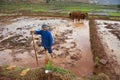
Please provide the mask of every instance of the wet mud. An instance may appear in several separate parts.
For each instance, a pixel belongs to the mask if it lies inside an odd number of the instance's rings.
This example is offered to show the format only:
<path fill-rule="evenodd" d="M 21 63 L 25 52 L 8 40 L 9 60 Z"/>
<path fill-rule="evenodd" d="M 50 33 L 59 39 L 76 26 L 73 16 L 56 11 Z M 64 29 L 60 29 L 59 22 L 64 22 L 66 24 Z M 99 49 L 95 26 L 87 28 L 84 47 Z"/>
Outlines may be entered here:
<path fill-rule="evenodd" d="M 33 46 L 32 37 L 30 34 L 30 30 L 36 30 L 41 29 L 41 25 L 44 24 L 44 23 L 49 25 L 48 29 L 50 30 L 54 38 L 54 43 L 52 47 L 53 49 L 53 53 L 55 57 L 54 59 L 53 57 L 53 64 L 60 66 L 63 68 L 72 70 L 77 76 L 87 76 L 92 74 L 94 67 L 93 58 L 90 46 L 89 29 L 89 21 L 85 21 L 82 23 L 75 23 L 71 21 L 64 19 L 59 18 L 37 17 L 26 17 L 22 16 L 24 17 L 13 18 L 8 20 L 9 22 L 9 24 L 5 24 L 8 22 L 2 21 L 0 23 L 0 65 L 7 65 L 5 64 L 12 65 L 25 66 L 29 66 L 34 68 L 37 67 L 35 59 L 34 51 Z M 44 49 L 40 46 L 41 40 L 39 35 L 34 35 L 35 37 L 35 39 L 37 50 L 39 62 L 39 66 L 41 67 L 45 66 L 44 65 L 45 56 Z"/>
<path fill-rule="evenodd" d="M 115 21 L 103 20 L 90 20 L 90 30 L 91 36 L 90 34 L 91 39 L 92 51 L 94 55 L 94 61 L 97 62 L 98 65 L 95 65 L 95 68 L 94 73 L 97 74 L 102 72 L 103 73 L 107 74 L 110 78 L 110 80 L 117 80 L 120 73 L 119 72 L 120 69 L 119 64 L 119 52 L 120 48 L 119 44 L 120 44 L 119 38 L 117 38 L 117 36 L 112 33 L 111 34 L 111 30 L 112 30 L 116 29 L 116 33 L 119 29 L 119 27 L 114 25 L 118 25 L 120 24 L 119 21 Z"/>

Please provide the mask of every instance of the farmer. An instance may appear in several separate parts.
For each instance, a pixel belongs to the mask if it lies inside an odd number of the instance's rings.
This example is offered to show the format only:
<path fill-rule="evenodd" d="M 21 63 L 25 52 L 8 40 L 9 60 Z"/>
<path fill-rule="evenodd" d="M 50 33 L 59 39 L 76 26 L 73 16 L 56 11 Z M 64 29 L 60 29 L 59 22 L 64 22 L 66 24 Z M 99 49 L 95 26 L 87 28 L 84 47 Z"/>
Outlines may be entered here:
<path fill-rule="evenodd" d="M 52 57 L 53 57 L 52 50 L 52 48 L 51 48 L 53 44 L 53 38 L 50 31 L 48 30 L 47 29 L 48 26 L 45 24 L 42 25 L 42 30 L 39 30 L 31 31 L 31 35 L 32 33 L 36 34 L 41 35 L 42 45 L 44 48 L 44 49 L 48 51 L 48 52 L 51 56 Z"/>

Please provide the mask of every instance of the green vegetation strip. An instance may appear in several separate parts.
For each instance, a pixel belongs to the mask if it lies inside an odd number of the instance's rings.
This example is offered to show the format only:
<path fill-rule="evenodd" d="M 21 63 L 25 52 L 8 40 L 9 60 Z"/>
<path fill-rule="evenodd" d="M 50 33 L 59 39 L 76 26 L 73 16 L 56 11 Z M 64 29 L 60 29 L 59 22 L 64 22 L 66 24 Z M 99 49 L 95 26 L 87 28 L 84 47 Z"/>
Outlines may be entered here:
<path fill-rule="evenodd" d="M 74 73 L 69 70 L 64 69 L 60 67 L 53 65 L 51 61 L 49 61 L 48 64 L 45 65 L 45 68 L 35 68 L 30 70 L 26 75 L 22 77 L 21 75 L 20 77 L 20 73 L 27 68 L 29 67 L 16 67 L 15 69 L 9 70 L 5 69 L 9 66 L 8 65 L 6 66 L 1 66 L 0 69 L 0 78 L 1 76 L 1 75 L 7 78 L 11 78 L 13 80 L 17 80 L 15 79 L 20 80 L 43 80 L 43 78 L 46 79 L 51 78 L 51 74 L 47 73 L 45 73 L 45 70 L 51 70 L 52 72 L 52 77 L 55 77 L 51 79 L 54 80 L 110 80 L 108 75 L 104 74 L 105 73 L 101 73 L 94 75 L 92 75 L 84 77 L 79 77 L 81 78 L 76 77 Z"/>
<path fill-rule="evenodd" d="M 59 13 L 67 13 L 71 11 L 78 11 L 87 12 L 100 11 L 104 9 L 110 9 L 117 10 L 118 8 L 117 6 L 111 5 L 108 6 L 91 4 L 78 3 L 66 2 L 53 1 L 53 2 L 46 4 L 48 3 L 36 3 L 20 2 L 21 1 L 14 3 L 11 2 L 7 3 L 0 3 L 0 12 L 3 13 L 1 12 L 6 13 L 12 13 L 27 12 L 29 13 L 32 12 L 30 13 L 34 12 L 32 13 L 36 12 L 34 13 L 39 12 L 49 12 L 53 10 L 59 10 Z M 120 15 L 120 12 L 116 12 L 114 13 L 109 13 L 111 16 L 120 16 L 119 13 Z M 55 12 L 57 11 L 53 11 L 53 13 Z"/>
<path fill-rule="evenodd" d="M 120 12 L 110 12 L 109 15 L 112 16 L 119 16 L 120 18 Z"/>
<path fill-rule="evenodd" d="M 63 75 L 69 74 L 71 77 L 75 79 L 76 77 L 74 73 L 72 71 L 63 69 L 64 68 L 61 68 L 52 64 L 52 61 L 49 61 L 48 64 L 45 65 L 45 70 L 51 70 L 52 71 L 60 74 Z"/>
<path fill-rule="evenodd" d="M 1 66 L 0 69 L 0 77 L 1 75 L 9 78 L 15 79 L 19 80 L 17 79 L 22 80 L 39 80 L 43 79 L 43 77 L 47 79 L 47 77 L 51 76 L 47 73 L 46 75 L 45 70 L 47 69 L 48 70 L 52 70 L 52 73 L 53 77 L 58 77 L 55 79 L 60 78 L 63 80 L 64 79 L 65 80 L 69 80 L 67 79 L 72 80 L 76 80 L 76 77 L 74 73 L 68 70 L 66 70 L 57 66 L 55 66 L 51 63 L 53 62 L 48 62 L 48 64 L 44 66 L 46 67 L 44 68 L 39 68 L 31 69 L 26 75 L 22 77 L 21 75 L 20 77 L 20 73 L 27 68 L 29 67 L 16 67 L 15 69 L 9 70 L 5 69 L 9 66 Z"/>

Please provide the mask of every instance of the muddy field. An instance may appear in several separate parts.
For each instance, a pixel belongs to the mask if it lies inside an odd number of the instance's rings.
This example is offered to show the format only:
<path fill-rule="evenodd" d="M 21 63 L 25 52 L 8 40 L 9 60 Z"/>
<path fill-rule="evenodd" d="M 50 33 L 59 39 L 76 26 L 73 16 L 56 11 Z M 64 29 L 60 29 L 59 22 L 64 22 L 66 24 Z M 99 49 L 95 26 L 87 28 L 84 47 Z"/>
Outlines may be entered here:
<path fill-rule="evenodd" d="M 1 20 L 0 23 L 0 65 L 6 65 L 6 64 L 10 65 L 25 66 L 36 67 L 36 63 L 34 53 L 32 39 L 30 32 L 31 28 L 33 30 L 41 29 L 41 25 L 44 23 L 49 25 L 49 30 L 51 31 L 54 38 L 53 52 L 55 56 L 55 58 L 53 58 L 53 62 L 54 64 L 62 67 L 63 68 L 72 70 L 77 76 L 85 76 L 92 75 L 92 74 L 94 67 L 93 59 L 90 46 L 89 27 L 89 21 L 85 21 L 82 23 L 74 23 L 70 20 L 60 18 L 44 17 L 30 17 L 22 16 L 24 17 L 12 18 L 6 18 Z M 40 37 L 39 35 L 35 35 L 35 39 L 36 43 L 38 56 L 39 62 L 39 66 L 41 67 L 45 66 L 44 65 L 45 54 L 42 47 L 41 46 L 37 46 L 41 43 Z"/>
<path fill-rule="evenodd" d="M 96 21 L 97 30 L 101 41 L 106 53 L 107 54 L 109 63 L 111 63 L 112 67 L 114 67 L 115 73 L 116 75 L 120 75 L 120 22 L 119 21 L 115 21 L 103 20 L 96 20 L 95 23 Z"/>

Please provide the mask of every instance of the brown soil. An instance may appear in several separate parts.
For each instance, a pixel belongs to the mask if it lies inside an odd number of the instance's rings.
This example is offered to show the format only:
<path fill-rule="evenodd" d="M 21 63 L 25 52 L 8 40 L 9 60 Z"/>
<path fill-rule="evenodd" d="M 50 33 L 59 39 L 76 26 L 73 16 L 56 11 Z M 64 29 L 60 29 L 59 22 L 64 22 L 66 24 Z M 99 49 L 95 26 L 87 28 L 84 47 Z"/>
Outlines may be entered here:
<path fill-rule="evenodd" d="M 107 25 L 106 28 L 111 30 L 108 31 L 111 32 L 113 34 L 120 40 L 120 30 L 116 28 L 113 27 L 115 26 L 120 27 L 120 25 L 118 24 L 106 24 L 108 23 L 104 24 Z"/>
<path fill-rule="evenodd" d="M 66 78 L 60 74 L 56 73 L 53 72 L 49 73 L 46 74 L 44 70 L 42 70 L 38 75 L 37 79 L 38 78 L 37 80 L 69 80 L 67 79 L 72 80 L 72 78 L 66 76 Z M 28 80 L 32 79 L 28 77 L 23 80 Z"/>
<path fill-rule="evenodd" d="M 120 17 L 118 16 L 110 16 L 108 17 L 96 15 L 89 15 L 92 17 L 88 19 L 92 19 L 103 20 L 108 20 L 112 21 L 117 20 L 115 21 L 120 21 L 119 19 Z"/>
<path fill-rule="evenodd" d="M 92 51 L 94 55 L 94 60 L 95 62 L 95 58 L 98 57 L 100 58 L 98 59 L 104 59 L 108 61 L 107 64 L 104 65 L 99 63 L 99 65 L 95 65 L 95 68 L 94 73 L 97 74 L 102 72 L 103 73 L 107 74 L 110 78 L 112 80 L 116 80 L 116 75 L 114 71 L 112 70 L 114 70 L 113 67 L 112 67 L 107 55 L 104 49 L 100 39 L 98 35 L 97 28 L 96 27 L 96 23 L 95 25 L 94 20 L 90 20 L 90 24 L 89 22 L 90 26 L 90 34 L 91 32 L 90 36 L 91 40 L 90 38 Z"/>
<path fill-rule="evenodd" d="M 48 17 L 56 17 L 65 18 L 69 19 L 69 14 L 61 13 L 55 12 L 57 13 L 49 12 L 35 12 L 37 13 L 33 12 L 26 11 L 22 11 L 18 13 L 12 12 L 13 13 L 8 13 L 4 12 L 4 14 L 16 14 L 16 15 L 2 16 L 0 16 L 1 19 L 11 17 L 15 17 L 13 18 L 24 16 L 32 16 L 30 17 L 35 16 L 33 17 L 38 16 L 41 17 L 39 16 L 45 17 L 43 16 Z M 108 17 L 96 15 L 88 15 L 92 17 L 88 19 L 94 19 L 92 18 L 97 19 L 108 20 L 115 20 L 119 21 L 120 16 L 119 18 L 119 16 L 110 16 Z M 114 19 L 112 19 L 112 18 L 113 18 Z"/>
<path fill-rule="evenodd" d="M 120 40 L 120 30 L 111 30 L 110 32 L 113 34 Z"/>
<path fill-rule="evenodd" d="M 64 18 L 68 18 L 70 16 L 67 14 L 61 13 L 55 12 L 57 13 L 49 12 L 40 12 L 32 13 L 34 12 L 29 12 L 21 11 L 23 12 L 19 12 L 19 14 L 12 12 L 14 13 L 5 13 L 3 14 L 8 14 L 8 16 L 0 16 L 1 20 L 3 18 L 14 17 L 14 18 L 23 16 L 27 16 L 32 17 L 33 15 L 33 17 L 37 16 L 42 17 L 40 16 L 45 17 L 57 17 Z M 10 15 L 12 14 L 17 14 L 15 15 Z"/>
<path fill-rule="evenodd" d="M 43 68 L 35 68 L 37 69 L 32 68 L 25 76 L 19 76 L 19 72 L 21 72 L 16 70 L 11 71 L 13 70 L 9 71 L 4 69 L 6 67 L 1 67 L 0 72 L 1 72 L 0 75 L 0 80 L 71 80 L 75 79 L 71 76 L 72 75 L 68 73 L 64 74 L 65 75 L 55 72 L 53 72 L 45 73 L 45 69 Z M 8 73 L 12 73 L 8 75 L 6 73 L 8 72 Z M 4 73 L 6 74 L 3 74 Z"/>
<path fill-rule="evenodd" d="M 62 77 L 62 75 L 58 74 L 60 75 L 53 73 L 44 74 L 46 73 L 40 73 L 38 77 L 38 80 L 73 80 L 69 78 L 71 77 L 67 78 L 69 77 L 64 78 L 66 77 Z M 4 76 L 0 75 L 0 80 L 19 80 L 17 79 L 11 78 Z M 30 80 L 30 78 L 25 78 L 27 79 L 23 79 L 26 80 Z"/>
<path fill-rule="evenodd" d="M 0 80 L 15 80 L 17 79 L 9 78 L 5 76 L 0 75 Z"/>

